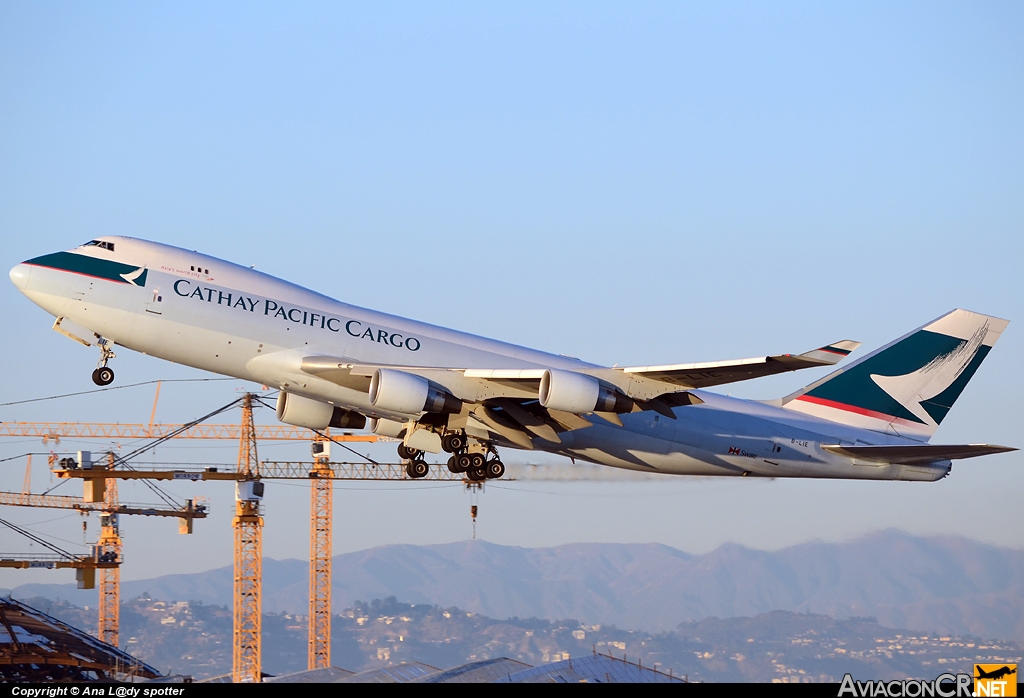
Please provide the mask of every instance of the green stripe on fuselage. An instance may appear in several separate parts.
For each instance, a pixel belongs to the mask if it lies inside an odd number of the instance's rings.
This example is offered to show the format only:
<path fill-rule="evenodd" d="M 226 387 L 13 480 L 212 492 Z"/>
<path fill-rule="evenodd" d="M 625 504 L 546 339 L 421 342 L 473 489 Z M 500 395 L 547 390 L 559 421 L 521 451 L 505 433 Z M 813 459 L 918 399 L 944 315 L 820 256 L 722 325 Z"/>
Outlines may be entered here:
<path fill-rule="evenodd" d="M 925 423 L 893 398 L 871 379 L 872 374 L 884 376 L 902 376 L 921 369 L 937 357 L 950 353 L 965 342 L 961 339 L 924 330 L 920 330 L 898 343 L 884 350 L 809 391 L 808 395 L 881 413 L 921 424 Z M 965 371 L 944 391 L 930 402 L 923 405 L 931 416 L 940 422 L 988 352 L 989 347 L 982 346 Z"/>
<path fill-rule="evenodd" d="M 57 269 L 74 273 L 78 273 L 121 283 L 131 283 L 121 275 L 130 275 L 138 271 L 138 267 L 128 265 L 113 261 L 67 252 L 57 252 L 32 259 L 25 262 L 27 264 Z M 138 286 L 145 286 L 148 270 L 143 270 L 133 283 Z"/>

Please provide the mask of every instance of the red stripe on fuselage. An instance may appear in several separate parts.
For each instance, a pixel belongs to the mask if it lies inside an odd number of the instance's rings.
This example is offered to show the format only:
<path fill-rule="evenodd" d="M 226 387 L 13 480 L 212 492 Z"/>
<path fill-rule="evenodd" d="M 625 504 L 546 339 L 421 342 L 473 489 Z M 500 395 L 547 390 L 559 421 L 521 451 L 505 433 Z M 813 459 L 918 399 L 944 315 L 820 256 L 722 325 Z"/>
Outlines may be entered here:
<path fill-rule="evenodd" d="M 920 427 L 921 425 L 911 421 L 871 410 L 847 404 L 808 395 L 804 394 L 795 399 L 808 402 L 828 407 L 858 414 L 882 421 L 887 422 L 895 422 L 912 426 L 916 426 Z"/>

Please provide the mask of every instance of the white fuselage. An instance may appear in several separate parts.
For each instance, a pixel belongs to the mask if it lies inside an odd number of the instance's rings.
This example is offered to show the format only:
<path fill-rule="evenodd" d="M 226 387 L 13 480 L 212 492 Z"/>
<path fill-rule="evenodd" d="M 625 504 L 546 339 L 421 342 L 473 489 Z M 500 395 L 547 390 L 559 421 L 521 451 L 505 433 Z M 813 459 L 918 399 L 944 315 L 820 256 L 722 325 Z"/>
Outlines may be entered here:
<path fill-rule="evenodd" d="M 462 400 L 475 401 L 487 398 L 487 385 L 451 369 L 498 369 L 551 368 L 582 371 L 602 370 L 593 364 L 349 305 L 266 274 L 199 253 L 138 239 L 111 237 L 115 251 L 93 246 L 74 249 L 72 253 L 145 270 L 144 285 L 127 275 L 124 281 L 46 266 L 34 260 L 13 268 L 11 278 L 23 293 L 53 316 L 67 319 L 119 345 L 177 363 L 270 386 L 373 416 L 402 420 L 411 416 L 375 411 L 364 387 L 347 387 L 301 370 L 302 359 L 313 356 L 337 357 L 353 364 L 389 365 L 435 377 L 444 372 L 444 385 Z M 593 425 L 565 433 L 559 445 L 534 438 L 535 448 L 616 467 L 679 474 L 874 479 L 937 480 L 949 473 L 949 462 L 912 466 L 860 462 L 821 450 L 820 444 L 912 444 L 899 437 L 854 428 L 778 407 L 700 391 L 704 404 L 675 408 L 676 420 L 648 411 L 622 415 L 622 427 L 593 415 L 585 417 Z"/>

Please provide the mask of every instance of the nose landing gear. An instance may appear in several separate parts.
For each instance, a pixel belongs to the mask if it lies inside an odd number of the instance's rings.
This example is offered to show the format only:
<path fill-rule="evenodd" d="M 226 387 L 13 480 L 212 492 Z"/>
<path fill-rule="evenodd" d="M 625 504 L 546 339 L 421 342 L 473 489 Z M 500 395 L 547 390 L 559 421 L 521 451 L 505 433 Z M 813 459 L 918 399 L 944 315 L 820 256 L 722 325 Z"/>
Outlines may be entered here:
<path fill-rule="evenodd" d="M 95 369 L 92 373 L 92 379 L 95 384 L 99 386 L 106 386 L 113 382 L 114 378 L 114 371 L 106 366 Z"/>
<path fill-rule="evenodd" d="M 92 373 L 92 379 L 95 384 L 101 386 L 106 386 L 113 382 L 114 378 L 114 371 L 106 365 L 109 360 L 115 358 L 115 353 L 111 350 L 112 342 L 104 338 L 100 338 L 97 343 L 101 352 L 101 357 L 96 369 Z"/>

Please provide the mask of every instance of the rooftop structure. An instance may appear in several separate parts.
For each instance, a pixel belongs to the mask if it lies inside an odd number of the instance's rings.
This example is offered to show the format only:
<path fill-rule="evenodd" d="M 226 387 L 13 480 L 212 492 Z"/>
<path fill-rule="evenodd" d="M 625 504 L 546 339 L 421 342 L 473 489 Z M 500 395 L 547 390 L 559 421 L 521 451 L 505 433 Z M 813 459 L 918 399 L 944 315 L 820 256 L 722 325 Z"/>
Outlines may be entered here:
<path fill-rule="evenodd" d="M 446 670 L 415 680 L 416 683 L 491 683 L 526 669 L 532 668 L 529 664 L 505 657 L 499 657 L 470 663 Z"/>
<path fill-rule="evenodd" d="M 612 656 L 595 653 L 590 656 L 568 659 L 522 670 L 505 677 L 496 678 L 493 682 L 500 683 L 662 683 L 685 682 L 684 678 L 666 673 Z"/>
<path fill-rule="evenodd" d="M 133 677 L 156 678 L 160 676 L 157 670 L 123 651 L 25 604 L 9 598 L 0 598 L 0 682 L 117 681 L 129 680 Z"/>
<path fill-rule="evenodd" d="M 433 674 L 441 670 L 436 667 L 418 662 L 409 662 L 358 673 L 341 679 L 337 682 L 352 683 L 408 683 Z"/>

